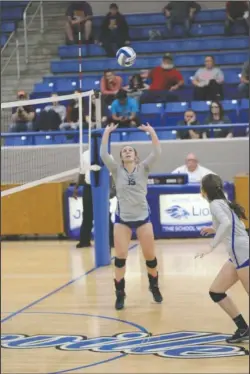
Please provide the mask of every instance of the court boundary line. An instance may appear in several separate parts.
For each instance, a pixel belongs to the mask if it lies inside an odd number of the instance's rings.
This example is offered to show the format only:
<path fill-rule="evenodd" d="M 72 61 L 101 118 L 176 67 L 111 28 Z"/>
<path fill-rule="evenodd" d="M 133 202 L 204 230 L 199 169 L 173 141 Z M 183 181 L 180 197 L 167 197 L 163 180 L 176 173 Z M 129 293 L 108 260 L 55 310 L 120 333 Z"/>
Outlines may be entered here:
<path fill-rule="evenodd" d="M 42 301 L 59 292 L 74 283 L 86 276 L 97 270 L 102 267 L 96 267 L 96 266 L 79 276 L 60 286 L 43 296 L 30 303 L 22 308 L 21 308 L 9 315 L 2 319 L 1 320 L 2 324 L 7 321 L 11 319 L 34 306 L 38 304 Z M 139 243 L 136 243 L 129 247 L 129 251 L 137 247 Z M 115 257 L 116 256 L 111 256 L 111 262 Z"/>

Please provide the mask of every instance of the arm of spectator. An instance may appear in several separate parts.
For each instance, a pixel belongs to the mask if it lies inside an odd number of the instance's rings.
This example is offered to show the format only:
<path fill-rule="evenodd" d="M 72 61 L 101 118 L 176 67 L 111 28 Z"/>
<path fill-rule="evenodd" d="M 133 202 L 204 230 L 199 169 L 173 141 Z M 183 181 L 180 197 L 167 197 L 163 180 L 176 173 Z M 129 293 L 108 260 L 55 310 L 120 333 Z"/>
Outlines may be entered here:
<path fill-rule="evenodd" d="M 250 65 L 249 67 L 249 62 L 245 62 L 243 66 L 240 80 L 242 83 L 249 84 L 249 69 Z"/>
<path fill-rule="evenodd" d="M 143 87 L 141 89 L 142 91 L 147 90 L 149 89 L 149 85 L 145 83 L 143 83 Z"/>
<path fill-rule="evenodd" d="M 131 105 L 130 110 L 131 114 L 129 118 L 131 120 L 135 119 L 136 115 L 137 114 L 139 110 L 138 105 L 138 101 L 136 99 L 132 98 L 131 99 Z"/>
<path fill-rule="evenodd" d="M 64 122 L 66 117 L 66 108 L 63 104 L 61 108 L 61 114 L 60 112 L 62 122 Z"/>
<path fill-rule="evenodd" d="M 121 77 L 120 76 L 116 76 L 115 79 L 114 87 L 113 89 L 113 93 L 115 93 L 116 94 L 122 87 L 123 82 Z"/>
<path fill-rule="evenodd" d="M 120 22 L 121 28 L 121 34 L 122 34 L 125 41 L 125 42 L 129 42 L 130 39 L 129 34 L 129 29 L 128 24 L 125 17 L 122 14 L 121 16 Z"/>
<path fill-rule="evenodd" d="M 227 128 L 229 129 L 225 129 L 226 135 L 225 137 L 228 138 L 232 138 L 233 136 L 233 129 L 231 128 Z M 232 122 L 228 116 L 224 116 L 223 122 L 226 124 L 231 124 Z"/>
<path fill-rule="evenodd" d="M 221 69 L 219 68 L 218 67 L 217 72 L 215 79 L 217 83 L 222 84 L 224 81 L 224 75 Z"/>
<path fill-rule="evenodd" d="M 190 3 L 190 16 L 194 16 L 193 15 L 201 10 L 201 7 L 197 2 L 193 1 L 191 2 Z"/>
<path fill-rule="evenodd" d="M 112 94 L 113 94 L 113 92 L 109 90 L 107 90 L 106 85 L 106 81 L 104 77 L 101 78 L 100 89 L 101 93 L 105 95 Z"/>
<path fill-rule="evenodd" d="M 195 74 L 192 80 L 192 84 L 195 86 L 199 87 L 200 85 L 200 78 L 199 80 L 200 69 L 198 69 Z"/>
<path fill-rule="evenodd" d="M 115 121 L 119 121 L 123 118 L 119 116 L 117 114 L 118 111 L 117 110 L 117 104 L 115 100 L 111 105 L 111 109 L 112 119 Z"/>
<path fill-rule="evenodd" d="M 93 18 L 93 13 L 91 5 L 87 2 L 86 1 L 84 6 L 85 6 L 84 12 L 85 16 L 83 19 L 83 21 L 89 20 Z"/>
<path fill-rule="evenodd" d="M 182 86 L 184 85 L 184 80 L 182 74 L 178 71 L 176 70 L 175 78 L 177 82 L 175 85 L 170 88 L 170 91 L 174 91 L 178 89 Z"/>

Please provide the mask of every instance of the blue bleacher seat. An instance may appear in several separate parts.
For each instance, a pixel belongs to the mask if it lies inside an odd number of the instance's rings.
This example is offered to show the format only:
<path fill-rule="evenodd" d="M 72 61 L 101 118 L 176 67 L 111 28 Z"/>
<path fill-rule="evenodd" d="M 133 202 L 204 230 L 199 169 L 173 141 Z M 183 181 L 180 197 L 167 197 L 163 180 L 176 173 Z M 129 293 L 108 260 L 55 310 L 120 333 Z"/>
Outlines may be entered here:
<path fill-rule="evenodd" d="M 1 48 L 4 46 L 8 39 L 8 35 L 1 35 Z"/>
<path fill-rule="evenodd" d="M 167 130 L 163 131 L 159 130 L 158 129 L 157 134 L 160 140 L 172 140 L 176 139 L 176 131 L 165 131 Z"/>
<path fill-rule="evenodd" d="M 184 116 L 184 112 L 189 108 L 189 103 L 185 102 L 174 102 L 172 103 L 167 103 L 165 107 L 165 111 L 163 121 L 164 126 L 172 126 L 177 124 L 177 122 L 183 120 Z"/>
<path fill-rule="evenodd" d="M 150 138 L 149 135 L 144 132 L 140 131 L 141 132 L 137 131 L 139 132 L 135 131 L 137 132 L 132 132 L 128 133 L 129 140 L 130 142 L 135 141 L 149 141 Z"/>
<path fill-rule="evenodd" d="M 15 8 L 14 6 L 12 9 L 12 7 L 8 9 L 6 8 L 4 8 L 1 13 L 1 21 L 14 20 L 12 21 L 16 20 L 17 21 L 22 19 L 23 13 L 23 7 Z"/>
<path fill-rule="evenodd" d="M 118 132 L 113 132 L 111 135 L 111 141 L 114 142 L 120 142 L 121 135 L 120 134 L 122 133 Z"/>
<path fill-rule="evenodd" d="M 164 106 L 160 103 L 155 103 L 157 104 L 151 103 L 153 104 L 143 104 L 141 105 L 140 114 L 140 119 L 142 123 L 151 122 L 149 123 L 153 126 L 161 126 L 162 117 L 163 113 Z"/>
<path fill-rule="evenodd" d="M 136 50 L 137 54 L 142 53 L 163 53 L 167 50 L 168 52 L 191 51 L 218 50 L 216 51 L 225 50 L 240 49 L 244 49 L 248 48 L 249 41 L 247 37 L 239 38 L 234 38 L 226 39 L 222 37 L 220 38 L 213 38 L 207 39 L 201 38 L 197 39 L 177 40 L 173 43 L 174 42 L 166 40 L 156 41 L 147 41 L 133 42 L 130 46 Z M 60 46 L 58 50 L 59 57 L 64 58 L 77 58 L 79 53 L 79 46 Z M 103 48 L 97 45 L 92 45 L 88 46 L 82 46 L 81 48 L 83 56 L 89 55 L 94 56 L 105 56 L 105 52 Z"/>
<path fill-rule="evenodd" d="M 22 136 L 19 135 L 11 137 L 6 137 L 4 143 L 5 146 L 21 146 L 32 145 L 32 138 L 28 136 Z"/>
<path fill-rule="evenodd" d="M 34 137 L 35 144 L 38 145 L 50 145 L 54 143 L 54 141 L 52 135 L 42 135 L 38 136 L 38 135 Z"/>
<path fill-rule="evenodd" d="M 104 58 L 98 59 L 87 59 L 82 62 L 82 68 L 84 72 L 97 71 L 102 71 L 109 69 L 118 70 L 123 68 L 117 64 L 116 59 Z M 248 51 L 240 52 L 236 51 L 225 54 L 221 54 L 217 53 L 213 54 L 215 60 L 218 65 L 236 65 L 243 64 L 247 60 L 248 56 Z M 198 67 L 203 66 L 206 54 L 200 55 L 196 55 L 187 54 L 183 55 L 175 55 L 175 65 L 178 67 L 188 67 L 194 66 Z M 69 60 L 65 61 L 51 61 L 51 70 L 54 74 L 59 73 L 78 73 L 79 69 L 79 62 L 76 60 Z M 146 56 L 144 57 L 138 57 L 133 67 L 137 69 L 145 69 L 152 68 L 161 64 L 162 58 L 161 56 Z"/>
<path fill-rule="evenodd" d="M 1 25 L 1 33 L 12 33 L 15 29 L 15 23 L 13 22 L 3 22 Z"/>

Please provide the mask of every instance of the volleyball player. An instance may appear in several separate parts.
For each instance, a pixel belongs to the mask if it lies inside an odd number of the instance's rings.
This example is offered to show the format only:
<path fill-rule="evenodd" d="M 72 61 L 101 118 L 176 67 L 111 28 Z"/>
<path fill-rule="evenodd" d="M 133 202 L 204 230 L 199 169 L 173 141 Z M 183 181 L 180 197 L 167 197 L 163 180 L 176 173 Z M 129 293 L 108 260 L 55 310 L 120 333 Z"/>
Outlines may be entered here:
<path fill-rule="evenodd" d="M 118 202 L 117 206 L 114 229 L 115 259 L 115 280 L 116 298 L 115 309 L 123 309 L 125 297 L 125 279 L 126 261 L 128 254 L 129 243 L 131 239 L 132 229 L 135 229 L 146 263 L 148 274 L 149 284 L 149 288 L 153 295 L 154 300 L 159 303 L 163 300 L 159 289 L 158 282 L 157 260 L 155 255 L 154 238 L 153 230 L 149 215 L 150 213 L 146 197 L 147 193 L 147 187 L 148 175 L 153 165 L 160 156 L 161 150 L 159 140 L 154 130 L 149 124 L 139 126 L 141 130 L 149 133 L 151 137 L 153 149 L 150 155 L 144 161 L 140 162 L 138 158 L 137 151 L 132 147 L 127 145 L 122 148 L 120 152 L 121 164 L 117 163 L 108 152 L 108 145 L 110 133 L 118 127 L 112 124 L 105 128 L 102 140 L 100 154 L 104 163 L 112 174 L 116 187 L 116 194 Z"/>
<path fill-rule="evenodd" d="M 249 237 L 245 229 L 244 223 L 240 219 L 246 219 L 244 209 L 238 204 L 229 202 L 226 197 L 223 188 L 223 182 L 219 176 L 212 174 L 208 174 L 201 180 L 201 193 L 209 202 L 213 223 L 213 228 L 210 227 L 201 229 L 201 235 L 216 234 L 210 244 L 209 248 L 204 252 L 195 257 L 201 257 L 212 252 L 222 241 L 225 243 L 230 259 L 226 262 L 213 282 L 210 288 L 209 294 L 213 301 L 219 304 L 222 309 L 232 318 L 237 327 L 236 332 L 229 338 L 225 340 L 229 343 L 237 343 L 245 340 L 249 340 L 249 329 L 248 325 L 226 292 L 231 287 L 239 280 L 249 295 Z"/>

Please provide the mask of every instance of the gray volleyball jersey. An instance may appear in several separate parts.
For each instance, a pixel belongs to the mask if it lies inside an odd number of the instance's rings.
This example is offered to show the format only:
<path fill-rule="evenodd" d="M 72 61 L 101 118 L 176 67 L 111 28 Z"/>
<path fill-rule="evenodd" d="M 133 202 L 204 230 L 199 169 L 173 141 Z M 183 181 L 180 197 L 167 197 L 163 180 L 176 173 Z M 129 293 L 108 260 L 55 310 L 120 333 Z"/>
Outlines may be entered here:
<path fill-rule="evenodd" d="M 244 224 L 230 208 L 226 202 L 222 199 L 214 200 L 210 203 L 210 208 L 212 216 L 213 222 L 213 226 L 216 231 L 216 234 L 211 243 L 211 245 L 214 249 L 220 242 L 224 242 L 231 259 L 236 266 L 242 265 L 245 261 L 249 259 L 249 237 L 245 230 Z"/>
<path fill-rule="evenodd" d="M 116 188 L 116 194 L 118 202 L 116 213 L 124 222 L 145 220 L 149 215 L 149 208 L 146 197 L 147 193 L 147 189 L 148 175 L 152 166 L 159 157 L 161 152 L 160 146 L 153 146 L 153 149 L 150 155 L 136 166 L 132 173 L 128 173 L 124 167 L 116 162 L 108 152 L 107 145 L 101 145 L 100 155 L 104 163 L 112 174 Z"/>

